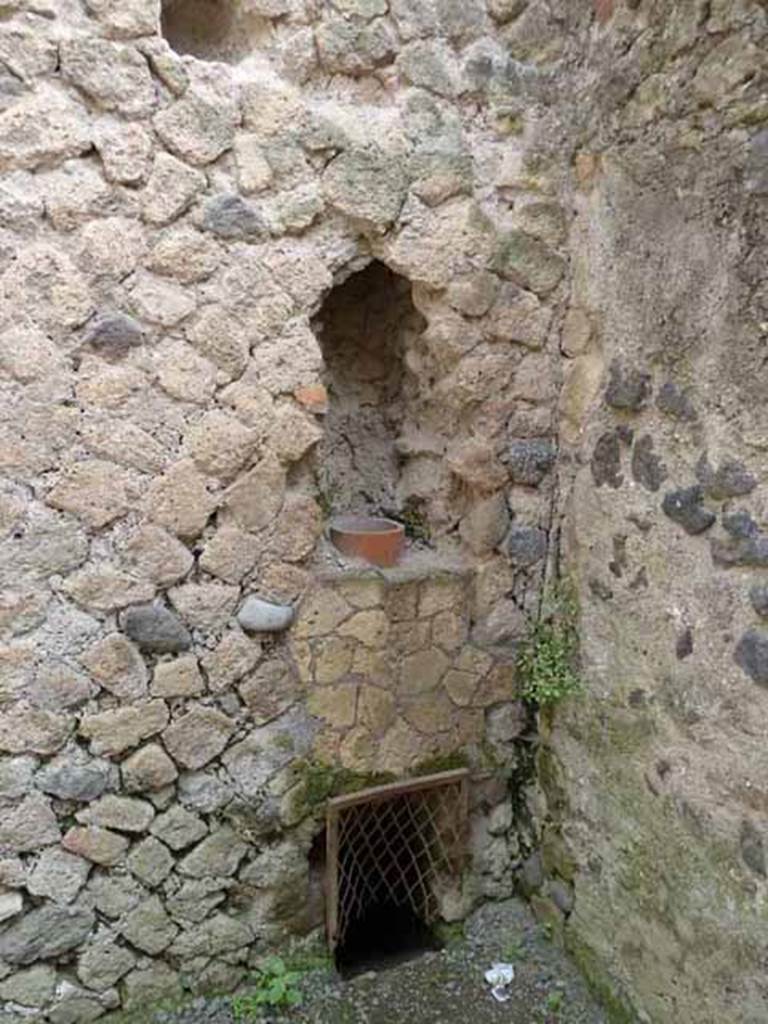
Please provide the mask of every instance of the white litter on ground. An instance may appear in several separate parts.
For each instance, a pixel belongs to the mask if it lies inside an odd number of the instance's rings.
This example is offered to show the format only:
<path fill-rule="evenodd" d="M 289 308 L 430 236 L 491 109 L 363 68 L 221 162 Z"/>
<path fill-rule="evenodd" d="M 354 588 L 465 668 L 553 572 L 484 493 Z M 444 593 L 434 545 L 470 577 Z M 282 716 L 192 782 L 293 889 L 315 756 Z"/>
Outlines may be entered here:
<path fill-rule="evenodd" d="M 491 987 L 491 993 L 495 1000 L 499 1002 L 505 1002 L 511 997 L 508 989 L 514 980 L 515 974 L 514 966 L 510 963 L 498 962 L 492 964 L 491 968 L 484 973 L 485 980 Z"/>

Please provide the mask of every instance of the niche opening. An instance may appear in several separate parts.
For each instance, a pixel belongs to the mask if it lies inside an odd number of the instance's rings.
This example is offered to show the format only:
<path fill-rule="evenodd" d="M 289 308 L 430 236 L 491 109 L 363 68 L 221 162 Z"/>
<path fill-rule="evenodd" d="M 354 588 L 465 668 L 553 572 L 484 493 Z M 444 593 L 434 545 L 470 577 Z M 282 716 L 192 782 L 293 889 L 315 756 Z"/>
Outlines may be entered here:
<path fill-rule="evenodd" d="M 349 976 L 373 968 L 380 969 L 441 945 L 432 928 L 440 917 L 440 893 L 459 886 L 464 865 L 467 825 L 467 771 L 463 769 L 368 790 L 329 801 L 327 823 L 327 925 L 329 942 L 342 975 Z"/>
<path fill-rule="evenodd" d="M 395 441 L 400 434 L 407 406 L 416 386 L 404 368 L 404 356 L 412 339 L 421 333 L 427 325 L 412 303 L 410 282 L 376 260 L 331 290 L 313 325 L 324 355 L 329 401 L 325 438 L 318 453 L 319 483 L 327 505 L 335 512 L 393 515 L 398 508 L 397 488 L 400 466 Z"/>
<path fill-rule="evenodd" d="M 203 60 L 236 64 L 264 47 L 271 23 L 265 18 L 246 11 L 241 0 L 162 0 L 161 20 L 162 34 L 175 52 L 181 55 L 190 55 Z"/>

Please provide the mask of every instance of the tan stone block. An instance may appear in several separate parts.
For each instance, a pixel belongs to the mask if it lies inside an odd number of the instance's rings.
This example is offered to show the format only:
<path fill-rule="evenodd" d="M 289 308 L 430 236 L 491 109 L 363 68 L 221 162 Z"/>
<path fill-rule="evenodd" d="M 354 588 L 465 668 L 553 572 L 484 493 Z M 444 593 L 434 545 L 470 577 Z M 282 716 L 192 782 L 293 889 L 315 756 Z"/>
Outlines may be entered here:
<path fill-rule="evenodd" d="M 252 534 L 244 531 L 234 524 L 226 524 L 219 527 L 211 539 L 207 541 L 199 560 L 200 567 L 205 571 L 229 583 L 239 583 L 255 566 L 261 547 L 260 541 Z"/>
<path fill-rule="evenodd" d="M 514 664 L 509 663 L 497 663 L 481 681 L 475 694 L 474 703 L 481 707 L 487 707 L 497 703 L 506 702 L 516 699 L 517 694 L 516 673 Z"/>
<path fill-rule="evenodd" d="M 115 418 L 95 417 L 84 420 L 81 429 L 83 442 L 93 455 L 145 473 L 157 473 L 165 469 L 168 461 L 166 450 L 146 431 L 134 424 Z"/>
<path fill-rule="evenodd" d="M 601 356 L 594 352 L 589 352 L 570 361 L 565 367 L 563 384 L 558 403 L 563 441 L 569 444 L 575 444 L 579 442 L 586 424 L 589 411 L 597 400 L 603 380 L 604 362 Z"/>
<path fill-rule="evenodd" d="M 217 499 L 209 492 L 206 478 L 198 472 L 191 460 L 183 460 L 176 463 L 151 485 L 145 500 L 145 507 L 148 517 L 182 539 L 192 540 L 200 534 L 217 505 Z"/>
<path fill-rule="evenodd" d="M 322 511 L 317 503 L 311 497 L 304 495 L 288 495 L 280 515 L 275 523 L 269 549 L 277 556 L 287 562 L 299 561 L 310 555 L 322 533 L 323 525 Z"/>
<path fill-rule="evenodd" d="M 259 576 L 260 591 L 265 598 L 276 603 L 296 603 L 309 588 L 313 580 L 310 572 L 296 565 L 280 562 L 268 562 L 260 569 Z"/>
<path fill-rule="evenodd" d="M 203 357 L 190 345 L 178 338 L 164 340 L 153 352 L 152 355 L 160 387 L 170 396 L 183 401 L 202 405 L 210 401 L 216 388 L 218 370 L 214 363 Z"/>
<path fill-rule="evenodd" d="M 342 636 L 352 637 L 366 646 L 374 648 L 380 648 L 386 643 L 389 625 L 386 617 L 383 611 L 375 609 L 357 612 L 349 619 L 339 626 L 338 632 Z"/>
<path fill-rule="evenodd" d="M 200 354 L 215 364 L 230 382 L 242 375 L 248 363 L 249 347 L 248 338 L 241 321 L 223 306 L 211 305 L 203 308 L 195 320 L 186 330 L 187 338 Z"/>
<path fill-rule="evenodd" d="M 468 630 L 467 621 L 460 615 L 450 611 L 445 611 L 437 614 L 432 623 L 432 642 L 445 651 L 450 652 L 456 651 L 465 643 Z"/>
<path fill-rule="evenodd" d="M 80 364 L 76 385 L 76 397 L 83 406 L 110 409 L 121 409 L 146 389 L 147 377 L 137 368 L 124 365 L 111 365 L 96 357 L 84 354 Z"/>
<path fill-rule="evenodd" d="M 464 581 L 448 577 L 429 580 L 422 583 L 419 602 L 419 617 L 428 617 L 440 611 L 452 611 L 457 612 L 465 607 L 467 600 L 467 588 Z"/>
<path fill-rule="evenodd" d="M 111 565 L 101 563 L 89 565 L 69 576 L 63 584 L 63 588 L 81 607 L 103 611 L 114 611 L 130 604 L 142 603 L 151 600 L 155 594 L 154 584 L 139 580 Z"/>
<path fill-rule="evenodd" d="M 209 583 L 185 583 L 169 591 L 170 602 L 187 624 L 194 628 L 204 630 L 213 630 L 221 628 L 232 618 L 241 593 L 238 587 L 215 582 Z"/>
<path fill-rule="evenodd" d="M 175 278 L 183 283 L 191 283 L 203 280 L 211 275 L 222 260 L 222 249 L 211 237 L 188 226 L 184 225 L 166 230 L 159 236 L 146 261 L 149 268 L 159 274 Z"/>
<path fill-rule="evenodd" d="M 153 678 L 150 689 L 152 696 L 169 698 L 176 697 L 196 696 L 204 692 L 205 686 L 199 668 L 197 659 L 194 655 L 186 654 L 178 657 L 171 661 L 160 662 L 155 666 Z"/>
<path fill-rule="evenodd" d="M 470 673 L 479 677 L 483 676 L 490 671 L 494 663 L 494 659 L 486 652 L 476 647 L 469 645 L 465 645 L 456 657 L 454 662 L 454 666 L 457 670 Z"/>
<path fill-rule="evenodd" d="M 460 746 L 482 743 L 485 733 L 485 718 L 482 710 L 465 708 L 458 712 L 455 730 L 455 746 Z"/>
<path fill-rule="evenodd" d="M 243 475 L 229 487 L 224 496 L 224 504 L 231 512 L 238 524 L 245 530 L 258 531 L 269 525 L 279 513 L 284 501 L 286 482 L 285 472 L 275 456 L 270 453 L 259 462 L 256 467 Z"/>
<path fill-rule="evenodd" d="M 491 555 L 504 538 L 510 524 L 510 513 L 504 493 L 499 492 L 472 503 L 468 512 L 461 520 L 459 530 L 461 538 L 475 556 L 481 557 Z"/>
<path fill-rule="evenodd" d="M 345 619 L 349 617 L 352 611 L 348 603 L 332 588 L 315 589 L 302 603 L 299 608 L 294 634 L 298 638 L 305 638 L 325 635 L 337 629 Z"/>
<path fill-rule="evenodd" d="M 388 652 L 360 645 L 355 649 L 351 669 L 351 674 L 361 676 L 380 685 L 392 685 L 392 671 L 388 656 Z"/>
<path fill-rule="evenodd" d="M 377 748 L 372 736 L 364 727 L 357 726 L 348 733 L 341 742 L 338 749 L 338 757 L 343 767 L 358 773 L 367 773 L 371 771 L 377 758 Z"/>
<path fill-rule="evenodd" d="M 363 576 L 342 581 L 336 584 L 336 590 L 353 608 L 360 609 L 372 608 L 382 604 L 384 596 L 384 583 L 378 576 Z"/>
<path fill-rule="evenodd" d="M 160 790 L 174 782 L 178 775 L 177 768 L 162 748 L 157 743 L 150 743 L 133 753 L 121 763 L 120 770 L 124 787 L 127 792 L 140 792 Z"/>
<path fill-rule="evenodd" d="M 444 686 L 453 703 L 460 707 L 464 707 L 472 705 L 475 692 L 479 683 L 479 677 L 471 673 L 451 669 L 446 674 L 443 681 Z"/>
<path fill-rule="evenodd" d="M 265 724 L 285 711 L 298 699 L 300 692 L 299 681 L 291 666 L 279 658 L 272 658 L 259 665 L 237 689 L 257 725 Z"/>
<path fill-rule="evenodd" d="M 114 633 L 90 646 L 80 657 L 80 661 L 98 683 L 114 695 L 127 700 L 144 696 L 147 691 L 147 670 L 143 659 L 137 647 L 121 634 Z"/>
<path fill-rule="evenodd" d="M 113 866 L 122 860 L 129 846 L 128 839 L 114 832 L 98 827 L 73 827 L 65 835 L 62 841 L 62 845 L 65 850 L 98 864 L 106 866 Z"/>
<path fill-rule="evenodd" d="M 242 424 L 236 419 L 219 410 L 212 410 L 192 425 L 185 438 L 185 447 L 200 471 L 223 481 L 230 481 L 253 454 L 258 440 L 256 433 Z"/>
<path fill-rule="evenodd" d="M 158 526 L 149 524 L 139 528 L 129 539 L 122 551 L 122 560 L 126 567 L 135 575 L 151 581 L 158 587 L 166 587 L 176 582 L 188 573 L 194 562 L 191 552 L 173 536 Z"/>
<path fill-rule="evenodd" d="M 411 653 L 430 646 L 431 636 L 431 620 L 418 620 L 393 623 L 390 626 L 388 641 L 388 648 L 399 655 Z"/>
<path fill-rule="evenodd" d="M 472 438 L 453 444 L 446 455 L 446 462 L 452 473 L 470 487 L 481 492 L 492 492 L 508 483 L 508 472 L 498 459 L 496 452 L 496 446 L 489 441 L 481 438 Z"/>
<path fill-rule="evenodd" d="M 73 721 L 69 716 L 32 708 L 22 704 L 18 704 L 4 711 L 0 711 L 0 752 L 15 753 L 33 753 L 49 755 L 54 753 L 65 744 L 72 728 Z"/>
<path fill-rule="evenodd" d="M 176 762 L 186 768 L 194 770 L 202 767 L 223 751 L 227 745 L 235 729 L 235 723 L 226 715 L 212 708 L 194 707 L 165 730 L 162 737 L 164 745 Z"/>
<path fill-rule="evenodd" d="M 293 638 L 290 643 L 289 647 L 294 663 L 296 667 L 299 680 L 304 684 L 310 684 L 313 680 L 313 653 L 312 646 L 306 641 L 297 641 Z"/>
<path fill-rule="evenodd" d="M 571 307 L 566 314 L 561 331 L 560 346 L 561 352 L 569 358 L 573 358 L 585 352 L 589 345 L 593 331 L 592 323 L 586 311 L 579 307 Z"/>
<path fill-rule="evenodd" d="M 420 732 L 428 736 L 448 731 L 452 726 L 454 719 L 454 709 L 451 702 L 443 692 L 436 692 L 421 696 L 405 698 L 402 703 L 402 713 L 407 722 Z"/>
<path fill-rule="evenodd" d="M 496 604 L 506 596 L 512 589 L 514 581 L 514 572 L 506 558 L 500 556 L 477 566 L 474 576 L 473 612 L 476 617 L 481 618 L 488 614 Z"/>
<path fill-rule="evenodd" d="M 405 772 L 424 759 L 426 752 L 424 738 L 409 725 L 404 719 L 400 718 L 391 726 L 377 746 L 374 763 L 377 771 L 400 774 Z"/>
<path fill-rule="evenodd" d="M 400 667 L 400 692 L 405 695 L 420 694 L 436 690 L 443 676 L 450 666 L 450 661 L 442 652 L 434 648 L 430 648 L 407 656 L 403 658 Z"/>
<path fill-rule="evenodd" d="M 337 636 L 332 636 L 313 644 L 314 656 L 314 680 L 318 685 L 322 685 L 336 682 L 343 678 L 350 673 L 356 648 L 355 641 Z"/>
<path fill-rule="evenodd" d="M 77 515 L 93 528 L 100 529 L 124 514 L 135 505 L 138 495 L 137 481 L 134 476 L 116 464 L 96 459 L 88 459 L 65 468 L 58 481 L 48 493 L 45 501 L 51 506 Z"/>
<path fill-rule="evenodd" d="M 376 737 L 380 737 L 391 725 L 395 716 L 395 700 L 392 693 L 377 686 L 364 685 L 360 687 L 358 702 L 358 722 L 364 726 Z"/>
<path fill-rule="evenodd" d="M 325 720 L 328 724 L 335 728 L 349 728 L 355 723 L 357 703 L 357 685 L 337 685 L 335 686 L 325 686 L 311 691 L 307 699 L 307 706 L 310 713 Z"/>
<path fill-rule="evenodd" d="M 208 680 L 209 689 L 213 693 L 219 693 L 233 685 L 254 669 L 262 654 L 261 644 L 257 641 L 252 640 L 239 630 L 230 630 L 222 639 L 214 650 L 203 656 L 202 665 Z"/>
<path fill-rule="evenodd" d="M 132 706 L 86 715 L 81 719 L 78 730 L 79 734 L 91 740 L 91 750 L 94 754 L 111 756 L 119 754 L 162 730 L 168 722 L 168 710 L 163 700 L 151 700 L 145 703 L 138 703 Z"/>
<path fill-rule="evenodd" d="M 264 153 L 261 137 L 257 134 L 241 133 L 236 138 L 234 146 L 235 163 L 237 170 L 238 182 L 242 191 L 247 194 L 260 192 L 266 190 L 270 185 L 273 179 L 273 171 Z"/>
<path fill-rule="evenodd" d="M 419 587 L 419 581 L 409 581 L 386 586 L 384 596 L 384 610 L 390 622 L 402 622 L 416 619 L 418 611 Z"/>
<path fill-rule="evenodd" d="M 300 461 L 323 438 L 323 431 L 316 421 L 296 406 L 292 404 L 285 404 L 277 407 L 269 440 L 270 446 L 281 461 L 290 464 Z"/>
<path fill-rule="evenodd" d="M 270 430 L 274 420 L 274 401 L 270 393 L 263 387 L 243 379 L 231 384 L 220 392 L 219 397 L 221 401 L 234 410 L 239 419 L 248 426 L 255 430 L 260 439 L 264 439 Z"/>

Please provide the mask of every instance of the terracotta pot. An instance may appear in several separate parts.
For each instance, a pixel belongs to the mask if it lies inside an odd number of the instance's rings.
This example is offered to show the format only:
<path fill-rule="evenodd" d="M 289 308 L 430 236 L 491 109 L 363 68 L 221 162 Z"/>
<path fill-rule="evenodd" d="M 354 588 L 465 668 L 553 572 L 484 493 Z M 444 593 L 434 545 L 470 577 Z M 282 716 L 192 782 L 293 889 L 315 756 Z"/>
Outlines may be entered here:
<path fill-rule="evenodd" d="M 335 547 L 346 555 L 361 558 L 372 564 L 384 567 L 396 565 L 404 549 L 405 533 L 403 525 L 385 518 L 347 515 L 336 517 L 330 524 L 330 538 Z"/>

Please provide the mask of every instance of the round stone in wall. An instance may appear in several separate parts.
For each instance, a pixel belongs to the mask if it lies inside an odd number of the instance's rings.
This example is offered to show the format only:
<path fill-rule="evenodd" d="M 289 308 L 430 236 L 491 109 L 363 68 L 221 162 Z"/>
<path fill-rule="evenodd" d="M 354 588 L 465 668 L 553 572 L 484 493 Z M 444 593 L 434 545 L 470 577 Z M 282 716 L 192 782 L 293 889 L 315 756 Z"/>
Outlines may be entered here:
<path fill-rule="evenodd" d="M 277 605 L 252 596 L 245 600 L 237 615 L 238 622 L 247 632 L 278 632 L 284 630 L 292 623 L 294 616 L 294 609 L 289 605 Z"/>

